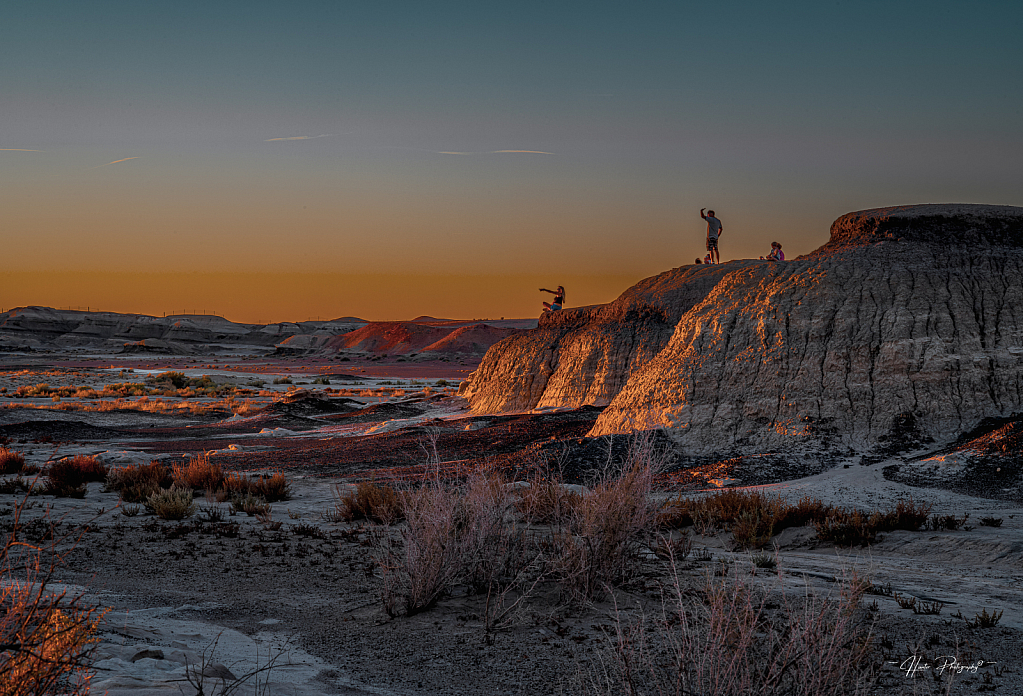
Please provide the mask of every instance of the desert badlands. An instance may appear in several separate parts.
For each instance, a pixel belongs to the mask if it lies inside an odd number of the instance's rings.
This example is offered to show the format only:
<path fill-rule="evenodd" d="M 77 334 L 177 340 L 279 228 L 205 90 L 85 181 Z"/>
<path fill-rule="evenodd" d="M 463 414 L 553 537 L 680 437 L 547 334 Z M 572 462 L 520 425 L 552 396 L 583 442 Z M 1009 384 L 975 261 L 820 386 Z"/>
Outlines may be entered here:
<path fill-rule="evenodd" d="M 923 205 L 852 212 L 834 222 L 827 245 L 783 264 L 749 260 L 675 268 L 637 283 L 608 305 L 564 309 L 534 320 L 374 322 L 348 317 L 331 321 L 249 326 L 210 316 L 154 317 L 30 307 L 0 313 L 0 519 L 6 535 L 38 546 L 47 591 L 59 593 L 92 634 L 78 670 L 59 684 L 67 692 L 87 678 L 95 694 L 268 694 L 825 694 L 1023 693 L 1023 209 L 1005 206 Z M 13 645 L 10 604 L 25 587 L 30 548 L 7 546 L 4 643 Z M 7 649 L 8 678 L 35 658 Z"/>

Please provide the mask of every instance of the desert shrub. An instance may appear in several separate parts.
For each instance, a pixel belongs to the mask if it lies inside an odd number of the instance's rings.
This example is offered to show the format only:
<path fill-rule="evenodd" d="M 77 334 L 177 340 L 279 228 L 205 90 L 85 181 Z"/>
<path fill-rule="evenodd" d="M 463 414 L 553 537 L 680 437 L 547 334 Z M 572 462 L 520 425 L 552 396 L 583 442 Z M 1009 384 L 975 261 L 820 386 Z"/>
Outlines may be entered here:
<path fill-rule="evenodd" d="M 751 555 L 751 562 L 755 568 L 764 569 L 774 569 L 777 565 L 777 558 L 771 553 L 763 551 L 760 551 Z"/>
<path fill-rule="evenodd" d="M 791 694 L 795 696 L 835 696 L 859 693 L 869 679 L 870 633 L 858 608 L 860 592 L 850 585 L 837 597 L 808 594 L 804 599 L 775 601 L 769 593 L 748 582 L 724 579 L 708 581 L 701 601 L 692 598 L 676 574 L 671 594 L 655 617 L 630 621 L 619 615 L 610 638 L 612 642 L 598 660 L 591 661 L 591 671 L 579 690 L 589 694 L 657 694 L 676 696 L 744 696 L 748 694 Z"/>
<path fill-rule="evenodd" d="M 321 376 L 313 379 L 311 384 L 326 385 L 330 385 L 331 383 L 329 378 L 325 376 Z"/>
<path fill-rule="evenodd" d="M 878 531 L 886 532 L 896 530 L 917 531 L 926 523 L 932 506 L 928 504 L 917 505 L 911 498 L 909 501 L 899 501 L 894 509 L 882 513 L 877 523 Z"/>
<path fill-rule="evenodd" d="M 168 490 L 161 490 L 151 495 L 147 500 L 145 504 L 148 509 L 159 518 L 169 520 L 181 520 L 194 514 L 195 506 L 191 489 L 173 487 Z"/>
<path fill-rule="evenodd" d="M 499 479 L 477 473 L 459 485 L 434 482 L 398 495 L 406 519 L 398 536 L 387 534 L 377 535 L 377 560 L 385 578 L 382 595 L 385 610 L 391 615 L 417 613 L 429 608 L 456 586 L 463 586 L 467 592 L 486 592 L 501 596 L 501 600 L 489 601 L 487 621 L 489 628 L 503 603 L 503 589 L 516 583 L 523 569 L 538 560 L 537 545 L 531 545 L 525 531 L 512 524 L 506 524 L 506 517 L 511 507 L 511 497 Z"/>
<path fill-rule="evenodd" d="M 290 499 L 291 487 L 290 481 L 280 472 L 276 472 L 272 475 L 255 477 L 250 484 L 250 490 L 254 495 L 262 497 L 268 502 L 276 502 Z"/>
<path fill-rule="evenodd" d="M 107 473 L 106 467 L 93 457 L 77 456 L 55 462 L 49 466 L 47 473 L 47 482 L 44 492 L 59 497 L 72 497 L 79 498 L 84 497 L 86 490 L 86 483 L 90 481 L 101 481 L 105 480 Z"/>
<path fill-rule="evenodd" d="M 5 579 L 0 585 L 0 670 L 0 692 L 5 696 L 35 696 L 59 693 L 73 696 L 89 694 L 89 667 L 96 644 L 97 627 L 104 613 L 84 603 L 81 597 L 69 597 L 66 593 L 50 590 L 49 582 L 61 559 L 56 553 L 57 545 L 68 538 L 55 539 L 44 547 L 26 543 L 16 536 L 21 509 L 20 504 L 15 511 L 15 523 L 0 543 L 0 575 Z"/>
<path fill-rule="evenodd" d="M 108 472 L 106 484 L 107 489 L 118 493 L 123 501 L 127 503 L 145 503 L 149 497 L 163 488 L 169 488 L 173 482 L 171 471 L 156 461 L 146 464 L 142 464 L 113 469 Z"/>
<path fill-rule="evenodd" d="M 225 475 L 220 465 L 211 462 L 207 455 L 199 455 L 190 459 L 187 464 L 173 466 L 173 481 L 176 486 L 189 488 L 194 491 L 199 490 L 216 490 L 222 487 L 225 479 Z"/>
<path fill-rule="evenodd" d="M 524 533 L 506 522 L 506 516 L 512 505 L 511 498 L 501 479 L 495 476 L 474 475 L 462 486 L 456 510 L 456 523 L 459 529 L 459 552 L 462 568 L 462 579 L 471 592 L 485 592 L 500 582 L 500 578 L 509 578 L 515 576 L 527 560 L 527 541 Z"/>
<path fill-rule="evenodd" d="M 292 384 L 292 381 L 290 377 L 282 377 L 280 378 L 275 378 L 272 383 L 275 384 Z"/>
<path fill-rule="evenodd" d="M 833 543 L 838 546 L 865 546 L 875 541 L 881 518 L 881 513 L 868 514 L 857 510 L 850 512 L 842 510 L 837 510 L 823 520 L 813 522 L 817 535 L 820 540 Z"/>
<path fill-rule="evenodd" d="M 25 464 L 25 459 L 23 454 L 19 452 L 15 452 L 4 447 L 0 449 L 0 474 L 16 474 L 21 473 Z"/>
<path fill-rule="evenodd" d="M 580 494 L 567 488 L 558 479 L 538 478 L 531 481 L 529 487 L 516 490 L 515 508 L 529 524 L 553 524 L 566 520 L 574 513 L 582 498 Z"/>
<path fill-rule="evenodd" d="M 927 521 L 927 528 L 932 531 L 957 531 L 964 526 L 969 517 L 969 513 L 965 513 L 962 517 L 958 517 L 953 514 L 940 516 L 936 515 L 931 516 Z"/>
<path fill-rule="evenodd" d="M 408 493 L 404 499 L 405 524 L 401 531 L 401 544 L 388 535 L 379 549 L 378 563 L 383 573 L 383 597 L 385 611 L 392 616 L 402 612 L 411 615 L 430 608 L 457 583 L 461 569 L 456 535 L 457 531 L 456 520 L 457 498 L 448 488 L 440 484 L 423 486 Z"/>
<path fill-rule="evenodd" d="M 743 549 L 760 549 L 769 543 L 774 532 L 774 516 L 764 515 L 758 510 L 752 510 L 741 513 L 731 526 L 731 533 L 737 547 Z"/>
<path fill-rule="evenodd" d="M 180 389 L 185 387 L 189 384 L 189 379 L 185 373 L 177 371 L 169 371 L 150 377 L 147 381 L 151 382 L 155 384 L 164 383 L 176 389 Z"/>
<path fill-rule="evenodd" d="M 379 486 L 370 482 L 359 482 L 354 489 L 341 493 L 340 488 L 335 487 L 334 492 L 336 500 L 335 508 L 337 516 L 346 521 L 351 521 L 364 519 L 385 524 L 391 524 L 404 518 L 401 497 L 391 486 Z"/>
<path fill-rule="evenodd" d="M 572 595 L 584 599 L 600 598 L 609 586 L 627 580 L 638 565 L 632 562 L 643 536 L 652 526 L 656 515 L 656 507 L 651 497 L 655 468 L 649 462 L 635 461 L 619 475 L 609 477 L 583 496 L 570 515 L 568 524 L 551 536 L 556 574 L 563 587 Z"/>
<path fill-rule="evenodd" d="M 227 493 L 227 499 L 236 496 L 246 496 L 252 491 L 252 481 L 249 477 L 239 473 L 231 473 L 226 475 L 222 485 L 222 490 Z M 223 501 L 218 499 L 218 503 Z"/>
<path fill-rule="evenodd" d="M 251 517 L 267 513 L 272 508 L 264 498 L 250 494 L 231 498 L 231 506 L 235 513 L 242 512 Z"/>

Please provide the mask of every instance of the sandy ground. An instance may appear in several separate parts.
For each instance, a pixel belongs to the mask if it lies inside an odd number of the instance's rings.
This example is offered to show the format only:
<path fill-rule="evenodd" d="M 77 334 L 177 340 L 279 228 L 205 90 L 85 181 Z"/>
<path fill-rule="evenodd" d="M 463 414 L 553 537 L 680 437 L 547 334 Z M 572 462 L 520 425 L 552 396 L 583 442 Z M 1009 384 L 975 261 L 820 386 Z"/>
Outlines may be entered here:
<path fill-rule="evenodd" d="M 159 521 L 149 515 L 125 516 L 115 495 L 92 483 L 81 501 L 33 495 L 23 513 L 23 523 L 47 516 L 66 529 L 89 527 L 58 573 L 57 580 L 110 610 L 103 623 L 94 688 L 112 694 L 194 694 L 186 664 L 207 667 L 206 689 L 220 680 L 245 676 L 274 662 L 238 690 L 244 694 L 266 676 L 270 694 L 573 694 L 604 651 L 618 611 L 628 618 L 655 611 L 669 572 L 664 561 L 650 554 L 637 559 L 636 579 L 607 600 L 580 606 L 566 603 L 555 593 L 535 595 L 510 627 L 488 642 L 483 626 L 484 598 L 457 595 L 416 616 L 392 619 L 383 612 L 369 528 L 326 521 L 339 485 L 345 485 L 358 459 L 411 447 L 410 462 L 425 424 L 445 433 L 453 452 L 487 448 L 512 455 L 532 439 L 577 426 L 550 416 L 471 418 L 454 399 L 408 401 L 406 396 L 352 397 L 358 410 L 330 415 L 277 414 L 301 427 L 277 428 L 259 438 L 263 421 L 125 411 L 99 412 L 0 410 L 0 429 L 31 420 L 81 423 L 118 431 L 111 439 L 52 441 L 13 437 L 11 446 L 36 464 L 76 453 L 99 454 L 115 465 L 211 449 L 227 469 L 265 469 L 272 454 L 293 481 L 293 498 L 273 506 L 276 532 L 243 515 L 225 517 L 225 528 L 202 522 L 202 513 L 183 523 Z M 811 529 L 790 529 L 775 537 L 780 571 L 754 574 L 750 554 L 733 550 L 726 536 L 694 537 L 694 553 L 682 567 L 683 579 L 696 589 L 720 568 L 796 597 L 810 589 L 822 594 L 837 592 L 841 579 L 855 575 L 886 591 L 863 600 L 876 637 L 878 666 L 885 674 L 873 694 L 938 693 L 939 686 L 927 669 L 908 674 L 898 667 L 916 654 L 932 660 L 950 654 L 986 664 L 978 673 L 957 675 L 950 693 L 1023 693 L 1023 506 L 1016 502 L 908 485 L 885 479 L 884 469 L 900 459 L 865 465 L 853 458 L 821 473 L 756 487 L 794 500 L 810 494 L 832 504 L 873 510 L 910 498 L 932 504 L 935 514 L 971 515 L 972 529 L 940 532 L 892 532 L 868 548 L 840 549 L 817 542 Z M 64 367 L 50 374 L 1 372 L 2 385 L 127 382 L 121 369 L 182 369 L 211 375 L 208 359 L 202 368 L 176 362 Z M 322 374 L 324 366 L 288 362 L 262 370 L 217 366 L 217 374 L 243 378 Z M 900 608 L 888 590 L 944 604 L 937 616 L 918 615 Z M 997 628 L 969 629 L 954 613 L 970 618 L 983 609 L 1005 611 Z M 0 523 L 8 527 L 20 495 L 0 494 Z M 410 404 L 377 416 L 361 418 L 362 408 Z M 1000 528 L 978 525 L 982 517 L 1001 518 Z M 394 372 L 375 379 L 395 381 Z"/>

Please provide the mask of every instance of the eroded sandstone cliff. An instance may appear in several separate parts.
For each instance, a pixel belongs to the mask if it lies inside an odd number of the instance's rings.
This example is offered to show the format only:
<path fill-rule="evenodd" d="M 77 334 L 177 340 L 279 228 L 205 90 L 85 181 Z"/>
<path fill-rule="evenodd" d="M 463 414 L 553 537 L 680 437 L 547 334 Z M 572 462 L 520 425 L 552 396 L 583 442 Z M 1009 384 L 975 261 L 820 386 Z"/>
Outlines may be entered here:
<path fill-rule="evenodd" d="M 951 205 L 890 208 L 851 213 L 834 222 L 831 240 L 812 254 L 783 264 L 739 260 L 711 267 L 689 266 L 641 282 L 612 304 L 544 319 L 538 330 L 508 339 L 495 346 L 463 390 L 475 410 L 509 410 L 548 406 L 610 403 L 590 434 L 597 435 L 660 427 L 690 453 L 779 450 L 809 442 L 862 451 L 881 447 L 897 432 L 913 431 L 917 437 L 944 440 L 973 427 L 981 418 L 1023 411 L 1023 207 Z"/>

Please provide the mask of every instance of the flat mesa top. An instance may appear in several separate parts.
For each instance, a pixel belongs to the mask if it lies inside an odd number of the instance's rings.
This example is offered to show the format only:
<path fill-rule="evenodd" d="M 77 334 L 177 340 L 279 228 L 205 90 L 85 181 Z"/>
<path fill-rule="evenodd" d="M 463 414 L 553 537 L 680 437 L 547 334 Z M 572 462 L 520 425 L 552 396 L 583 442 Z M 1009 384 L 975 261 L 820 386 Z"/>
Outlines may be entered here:
<path fill-rule="evenodd" d="M 848 213 L 842 219 L 854 216 L 861 219 L 887 219 L 891 218 L 912 219 L 925 217 L 1002 218 L 1023 218 L 1023 207 L 1002 205 L 970 204 L 954 203 L 956 204 L 924 204 L 886 207 L 870 209 Z"/>
<path fill-rule="evenodd" d="M 837 219 L 831 226 L 831 242 L 823 249 L 875 243 L 890 240 L 933 243 L 952 245 L 988 245 L 1012 247 L 1023 247 L 1023 207 L 1000 205 L 966 204 L 925 204 L 868 209 L 849 213 Z"/>

